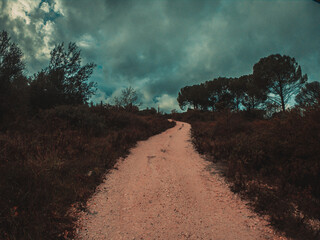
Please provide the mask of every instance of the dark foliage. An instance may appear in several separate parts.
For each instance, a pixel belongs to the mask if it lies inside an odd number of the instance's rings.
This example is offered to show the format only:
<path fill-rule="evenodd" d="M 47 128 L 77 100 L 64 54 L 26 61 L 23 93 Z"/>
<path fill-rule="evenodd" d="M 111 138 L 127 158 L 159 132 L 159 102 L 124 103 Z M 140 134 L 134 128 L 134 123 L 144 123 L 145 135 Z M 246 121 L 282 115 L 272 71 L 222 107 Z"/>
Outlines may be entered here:
<path fill-rule="evenodd" d="M 199 109 L 204 110 L 208 108 L 209 106 L 208 97 L 209 99 L 209 94 L 208 90 L 204 84 L 200 84 L 200 85 L 187 86 L 181 89 L 179 93 L 178 92 L 178 96 L 177 100 L 181 109 L 183 109 L 187 106 L 193 106 L 194 109 Z"/>
<path fill-rule="evenodd" d="M 222 163 L 225 167 L 225 174 L 231 185 L 232 190 L 239 193 L 245 198 L 250 200 L 257 213 L 269 215 L 271 224 L 281 231 L 285 232 L 288 236 L 294 239 L 318 239 L 320 232 L 320 190 L 319 186 L 320 178 L 320 163 L 319 159 L 320 153 L 320 108 L 310 108 L 301 113 L 300 109 L 294 109 L 268 120 L 263 119 L 260 115 L 249 115 L 245 112 L 234 113 L 226 112 L 215 115 L 215 121 L 203 121 L 195 120 L 191 121 L 194 144 L 199 152 L 212 156 L 213 161 Z"/>
<path fill-rule="evenodd" d="M 166 118 L 170 118 L 175 120 L 189 122 L 201 121 L 206 122 L 213 121 L 215 117 L 215 113 L 214 113 L 207 111 L 196 110 L 192 109 L 188 109 L 187 112 L 181 113 L 176 113 L 168 114 L 167 113 Z"/>
<path fill-rule="evenodd" d="M 209 98 L 208 99 L 212 110 L 221 111 L 228 109 L 234 109 L 235 104 L 234 103 L 234 97 L 231 92 L 230 86 L 232 81 L 234 81 L 235 80 L 228 78 L 220 77 L 211 81 L 207 81 L 205 84 L 207 91 L 208 89 L 208 94 Z"/>
<path fill-rule="evenodd" d="M 273 102 L 281 107 L 282 111 L 285 111 L 286 105 L 289 101 L 293 95 L 297 94 L 300 89 L 305 83 L 307 80 L 307 75 L 302 74 L 301 68 L 294 58 L 285 55 L 275 54 L 269 56 L 265 58 L 260 59 L 259 62 L 254 65 L 253 70 L 253 74 L 256 81 L 256 85 L 262 88 L 267 88 L 272 95 L 269 95 L 269 99 Z"/>
<path fill-rule="evenodd" d="M 74 43 L 70 43 L 66 51 L 62 43 L 53 48 L 49 66 L 29 79 L 23 75 L 24 66 L 20 49 L 11 41 L 6 31 L 2 31 L 0 35 L 0 212 L 0 239 L 64 239 L 73 237 L 72 232 L 74 219 L 70 211 L 74 207 L 83 208 L 85 202 L 92 194 L 107 170 L 113 167 L 116 159 L 127 154 L 129 149 L 139 140 L 145 139 L 174 125 L 153 111 L 146 111 L 140 114 L 137 107 L 132 106 L 129 113 L 124 108 L 104 105 L 90 107 L 86 105 L 89 98 L 94 92 L 94 83 L 87 82 L 96 64 L 91 63 L 81 66 L 80 51 Z"/>
<path fill-rule="evenodd" d="M 142 140 L 175 125 L 153 114 L 144 116 L 112 109 L 105 106 L 93 107 L 83 106 L 62 106 L 40 112 L 38 115 L 28 121 L 21 123 L 20 127 L 13 128 L 9 131 L 0 135 L 0 227 L 0 239 L 64 239 L 64 236 L 72 237 L 73 224 L 74 220 L 68 212 L 72 206 L 76 205 L 81 208 L 94 191 L 96 186 L 100 183 L 106 170 L 112 168 L 117 158 L 128 153 L 128 149 L 134 145 L 138 140 Z"/>
<path fill-rule="evenodd" d="M 295 99 L 297 103 L 300 107 L 306 108 L 314 106 L 315 107 L 319 107 L 320 103 L 320 83 L 318 82 L 313 82 L 309 83 L 305 83 L 307 84 L 301 89 L 299 93 L 296 97 Z"/>
<path fill-rule="evenodd" d="M 93 72 L 95 64 L 91 63 L 81 66 L 81 60 L 80 51 L 75 43 L 69 43 L 67 50 L 65 50 L 63 43 L 56 46 L 51 52 L 51 58 L 49 66 L 35 75 L 30 83 L 31 93 L 31 103 L 34 109 L 47 109 L 55 106 L 68 104 L 77 105 L 86 103 L 91 96 L 95 91 L 95 83 L 87 81 Z"/>
<path fill-rule="evenodd" d="M 1 126 L 11 120 L 25 112 L 27 105 L 28 100 L 27 95 L 28 90 L 27 85 L 27 79 L 23 76 L 24 64 L 22 60 L 22 52 L 16 44 L 12 42 L 7 32 L 3 30 L 0 34 L 0 124 Z"/>
<path fill-rule="evenodd" d="M 132 87 L 131 86 L 126 88 L 121 91 L 121 95 L 118 97 L 114 97 L 113 101 L 114 101 L 115 106 L 123 108 L 127 110 L 128 111 L 134 111 L 139 108 L 137 107 L 141 104 L 139 103 L 138 102 L 138 94 L 136 90 Z"/>
<path fill-rule="evenodd" d="M 242 100 L 241 102 L 243 106 L 247 111 L 251 111 L 256 109 L 260 109 L 265 103 L 268 97 L 268 89 L 262 86 L 261 87 L 259 83 L 256 82 L 258 81 L 255 76 L 251 74 L 252 75 L 246 75 L 239 78 L 240 83 L 243 84 L 242 89 L 244 89 L 243 91 L 243 95 Z"/>
<path fill-rule="evenodd" d="M 238 78 L 233 78 L 219 77 L 204 83 L 184 87 L 180 89 L 177 100 L 182 111 L 187 107 L 193 107 L 193 109 L 210 110 L 219 112 L 228 110 L 237 111 L 244 109 L 248 111 L 259 109 L 266 109 L 270 112 L 277 112 L 279 107 L 283 111 L 285 111 L 286 105 L 293 96 L 297 94 L 304 85 L 307 80 L 307 75 L 302 75 L 301 67 L 298 64 L 295 59 L 285 55 L 275 54 L 261 59 L 253 66 L 253 74 L 245 75 Z"/>

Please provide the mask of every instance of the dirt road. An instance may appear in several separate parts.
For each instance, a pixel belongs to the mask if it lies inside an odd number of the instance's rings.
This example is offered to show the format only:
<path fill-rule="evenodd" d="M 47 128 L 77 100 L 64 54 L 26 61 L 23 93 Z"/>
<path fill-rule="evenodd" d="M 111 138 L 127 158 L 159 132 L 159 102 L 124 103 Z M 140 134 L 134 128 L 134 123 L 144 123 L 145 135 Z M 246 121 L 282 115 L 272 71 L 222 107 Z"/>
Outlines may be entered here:
<path fill-rule="evenodd" d="M 120 160 L 115 169 L 111 173 L 107 174 L 105 182 L 99 186 L 97 192 L 88 203 L 88 211 L 81 214 L 79 222 L 79 239 L 202 239 L 285 239 L 276 236 L 270 228 L 266 226 L 266 222 L 252 213 L 238 197 L 232 193 L 219 175 L 210 173 L 206 167 L 209 163 L 202 159 L 195 151 L 190 140 L 190 125 L 179 121 L 175 127 L 138 144 L 125 160 Z"/>

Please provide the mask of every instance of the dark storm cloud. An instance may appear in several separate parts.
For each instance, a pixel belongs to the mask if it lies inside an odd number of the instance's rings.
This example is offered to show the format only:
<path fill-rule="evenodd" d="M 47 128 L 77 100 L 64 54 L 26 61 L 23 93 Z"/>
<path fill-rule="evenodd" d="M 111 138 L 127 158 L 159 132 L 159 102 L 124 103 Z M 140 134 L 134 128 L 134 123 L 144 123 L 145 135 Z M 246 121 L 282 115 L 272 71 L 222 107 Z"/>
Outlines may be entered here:
<path fill-rule="evenodd" d="M 285 54 L 296 58 L 301 65 L 304 72 L 308 74 L 310 80 L 320 80 L 320 25 L 320 5 L 311 0 L 291 1 L 224 1 L 198 0 L 190 1 L 174 0 L 136 1 L 68 0 L 32 1 L 32 7 L 27 0 L 12 1 L 0 0 L 1 8 L 5 10 L 0 13 L 0 27 L 9 31 L 13 38 L 23 49 L 31 73 L 47 65 L 49 52 L 56 43 L 74 41 L 81 47 L 84 62 L 94 61 L 98 66 L 92 79 L 98 82 L 99 89 L 95 101 L 107 99 L 112 93 L 117 94 L 121 88 L 131 85 L 139 89 L 146 105 L 159 105 L 168 110 L 177 106 L 174 101 L 180 88 L 188 84 L 194 84 L 220 76 L 239 76 L 250 73 L 254 64 L 262 57 L 275 53 Z"/>

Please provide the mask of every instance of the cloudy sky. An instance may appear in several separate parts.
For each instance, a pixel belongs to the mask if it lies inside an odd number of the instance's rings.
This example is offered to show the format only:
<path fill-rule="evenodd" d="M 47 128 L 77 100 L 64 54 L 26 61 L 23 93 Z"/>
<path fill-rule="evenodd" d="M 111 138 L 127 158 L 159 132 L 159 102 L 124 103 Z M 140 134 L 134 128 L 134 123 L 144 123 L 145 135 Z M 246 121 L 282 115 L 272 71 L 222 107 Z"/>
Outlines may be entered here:
<path fill-rule="evenodd" d="M 203 82 L 219 76 L 235 77 L 251 73 L 253 65 L 261 58 L 276 53 L 288 55 L 295 58 L 302 67 L 303 72 L 308 74 L 309 81 L 320 81 L 320 4 L 310 0 L 184 0 L 42 0 L 0 0 L 0 30 L 6 30 L 23 51 L 29 76 L 49 64 L 50 51 L 54 45 L 63 42 L 76 42 L 82 51 L 83 62 L 95 62 L 97 66 L 91 80 L 97 82 L 98 88 L 94 101 L 109 101 L 125 87 L 131 86 L 138 90 L 144 106 L 158 106 L 165 111 L 179 108 L 176 99 L 179 89 L 187 85 Z"/>

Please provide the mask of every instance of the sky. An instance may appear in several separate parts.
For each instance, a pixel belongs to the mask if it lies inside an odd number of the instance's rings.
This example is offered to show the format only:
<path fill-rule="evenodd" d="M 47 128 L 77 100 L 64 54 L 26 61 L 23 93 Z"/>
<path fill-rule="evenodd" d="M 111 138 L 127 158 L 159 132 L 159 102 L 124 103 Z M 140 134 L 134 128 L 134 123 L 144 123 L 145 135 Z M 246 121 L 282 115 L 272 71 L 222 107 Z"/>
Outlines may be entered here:
<path fill-rule="evenodd" d="M 294 57 L 308 76 L 309 81 L 320 81 L 320 4 L 312 0 L 89 0 L 0 0 L 0 30 L 6 30 L 24 53 L 27 74 L 31 76 L 49 64 L 50 52 L 56 44 L 74 42 L 80 47 L 83 63 L 94 62 L 97 66 L 90 80 L 96 82 L 98 88 L 95 96 L 90 100 L 97 102 L 111 103 L 113 98 L 121 93 L 122 89 L 131 86 L 139 92 L 141 107 L 157 107 L 166 112 L 179 108 L 176 98 L 179 91 L 183 86 L 196 84 L 219 77 L 237 77 L 252 73 L 252 67 L 261 58 L 277 53 Z"/>

